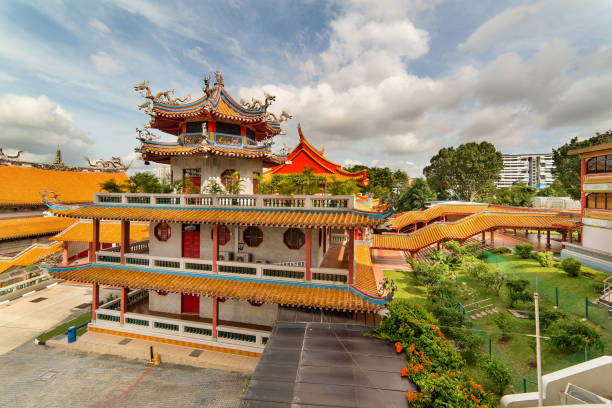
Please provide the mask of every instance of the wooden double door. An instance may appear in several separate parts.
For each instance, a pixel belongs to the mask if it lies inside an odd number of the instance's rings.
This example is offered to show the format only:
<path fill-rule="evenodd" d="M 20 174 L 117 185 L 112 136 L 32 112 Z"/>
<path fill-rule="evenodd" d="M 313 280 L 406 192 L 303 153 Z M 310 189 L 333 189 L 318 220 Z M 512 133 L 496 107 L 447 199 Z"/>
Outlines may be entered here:
<path fill-rule="evenodd" d="M 200 225 L 196 224 L 183 224 L 182 233 L 182 257 L 191 258 L 200 258 Z M 200 297 L 198 295 L 182 294 L 181 299 L 181 313 L 190 313 L 199 314 Z"/>

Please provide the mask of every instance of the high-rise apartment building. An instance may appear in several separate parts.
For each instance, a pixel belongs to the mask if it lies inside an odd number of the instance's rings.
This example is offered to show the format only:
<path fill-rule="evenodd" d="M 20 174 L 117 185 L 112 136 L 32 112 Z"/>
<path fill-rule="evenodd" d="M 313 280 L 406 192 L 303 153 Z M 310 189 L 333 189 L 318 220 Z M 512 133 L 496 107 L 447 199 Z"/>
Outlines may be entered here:
<path fill-rule="evenodd" d="M 530 186 L 538 188 L 545 188 L 551 185 L 554 179 L 552 173 L 554 167 L 552 154 L 503 154 L 503 166 L 500 179 L 495 183 L 499 187 L 509 187 L 518 182 L 522 182 Z"/>

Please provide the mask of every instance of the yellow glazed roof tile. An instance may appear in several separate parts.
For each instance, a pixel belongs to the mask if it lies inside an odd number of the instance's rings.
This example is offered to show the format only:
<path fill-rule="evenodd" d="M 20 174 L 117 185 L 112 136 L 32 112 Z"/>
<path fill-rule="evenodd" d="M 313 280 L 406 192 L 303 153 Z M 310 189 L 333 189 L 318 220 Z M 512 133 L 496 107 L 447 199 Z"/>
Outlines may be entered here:
<path fill-rule="evenodd" d="M 362 291 L 372 295 L 377 296 L 377 287 L 371 260 L 370 247 L 368 244 L 358 244 L 355 248 L 355 255 L 356 267 L 355 284 Z"/>
<path fill-rule="evenodd" d="M 167 209 L 136 207 L 118 207 L 95 205 L 86 206 L 64 209 L 51 209 L 54 214 L 67 217 L 78 218 L 114 220 L 125 219 L 129 220 L 153 222 L 154 221 L 207 223 L 212 224 L 219 223 L 243 225 L 286 226 L 318 228 L 326 226 L 331 227 L 361 227 L 378 225 L 380 221 L 362 214 L 331 211 L 314 211 L 268 210 L 259 211 L 247 210 L 195 209 Z M 315 218 L 315 215 L 321 213 L 320 217 Z"/>
<path fill-rule="evenodd" d="M 110 179 L 114 179 L 118 184 L 124 183 L 127 179 L 126 173 L 83 172 L 42 169 L 22 166 L 14 166 L 0 165 L 0 183 L 2 187 L 0 191 L 0 205 L 33 205 L 42 204 L 41 191 L 53 191 L 57 193 L 59 202 L 70 203 L 91 202 L 94 193 L 100 191 L 100 184 Z"/>
<path fill-rule="evenodd" d="M 65 229 L 76 222 L 76 221 L 60 217 L 29 217 L 27 218 L 22 218 L 0 219 L 0 241 L 8 239 L 25 238 L 56 233 Z"/>
<path fill-rule="evenodd" d="M 323 287 L 278 283 L 267 281 L 260 282 L 217 277 L 191 276 L 150 272 L 128 269 L 87 266 L 78 268 L 58 269 L 50 269 L 50 274 L 54 277 L 71 281 L 82 282 L 169 292 L 187 293 L 205 296 L 215 296 L 255 302 L 264 302 L 290 306 L 324 308 L 328 309 L 354 311 L 376 311 L 381 307 L 345 288 L 327 288 Z"/>
<path fill-rule="evenodd" d="M 484 211 L 451 223 L 434 223 L 411 234 L 396 234 L 374 235 L 372 247 L 378 248 L 415 251 L 444 239 L 466 239 L 480 232 L 502 227 L 513 228 L 553 229 L 571 228 L 577 226 L 568 216 L 554 213 L 522 212 L 515 213 L 509 212 L 502 212 Z"/>
<path fill-rule="evenodd" d="M 63 244 L 59 242 L 48 244 L 34 244 L 13 257 L 6 257 L 0 256 L 0 274 L 13 266 L 29 266 L 45 258 L 58 252 L 63 248 Z"/>
<path fill-rule="evenodd" d="M 92 242 L 93 236 L 93 225 L 91 221 L 85 220 L 81 220 L 75 223 L 69 228 L 52 237 L 51 240 L 69 242 Z M 121 225 L 119 222 L 101 221 L 100 226 L 100 243 L 121 243 Z M 130 223 L 130 242 L 146 240 L 149 238 L 149 223 Z"/>

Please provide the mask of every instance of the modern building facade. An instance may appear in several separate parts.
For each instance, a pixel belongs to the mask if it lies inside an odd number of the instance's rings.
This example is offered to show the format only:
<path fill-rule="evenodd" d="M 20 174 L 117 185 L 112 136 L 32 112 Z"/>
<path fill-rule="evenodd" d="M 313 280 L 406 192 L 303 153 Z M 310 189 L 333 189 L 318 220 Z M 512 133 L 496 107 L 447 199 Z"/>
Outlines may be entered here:
<path fill-rule="evenodd" d="M 554 166 L 552 154 L 503 154 L 503 162 L 504 166 L 502 170 L 500 179 L 495 183 L 499 187 L 510 187 L 517 182 L 521 182 L 529 186 L 535 187 L 539 189 L 549 187 L 554 180 L 552 172 Z"/>
<path fill-rule="evenodd" d="M 264 168 L 284 163 L 287 158 L 271 152 L 271 141 L 280 131 L 280 124 L 272 121 L 266 110 L 270 97 L 257 106 L 236 102 L 225 91 L 222 75 L 218 72 L 216 83 L 197 102 L 180 104 L 151 97 L 151 127 L 176 137 L 176 142 L 168 143 L 142 137 L 138 150 L 146 161 L 170 164 L 172 181 L 182 181 L 184 190 L 175 194 L 95 194 L 91 204 L 74 206 L 49 201 L 50 211 L 59 216 L 91 220 L 94 252 L 88 265 L 49 268 L 51 275 L 57 278 L 93 284 L 91 331 L 172 343 L 212 350 L 258 356 L 264 348 L 274 323 L 283 309 L 292 308 L 301 311 L 359 314 L 373 322 L 386 302 L 379 294 L 371 263 L 369 244 L 362 238 L 388 214 L 368 210 L 352 196 L 288 196 L 255 194 L 258 180 Z M 101 250 L 101 221 L 120 221 L 121 246 Z M 150 222 L 148 243 L 133 243 L 131 225 L 137 222 Z M 99 303 L 100 285 L 121 288 L 121 297 L 103 305 Z M 212 186 L 223 186 L 225 193 L 199 194 Z M 332 242 L 341 244 L 341 250 L 330 256 Z"/>
<path fill-rule="evenodd" d="M 562 252 L 562 256 L 571 256 L 581 259 L 584 264 L 600 269 L 612 272 L 612 142 L 573 150 L 567 153 L 574 155 L 579 155 L 581 164 L 581 197 L 582 219 L 582 236 L 581 245 L 566 245 Z"/>

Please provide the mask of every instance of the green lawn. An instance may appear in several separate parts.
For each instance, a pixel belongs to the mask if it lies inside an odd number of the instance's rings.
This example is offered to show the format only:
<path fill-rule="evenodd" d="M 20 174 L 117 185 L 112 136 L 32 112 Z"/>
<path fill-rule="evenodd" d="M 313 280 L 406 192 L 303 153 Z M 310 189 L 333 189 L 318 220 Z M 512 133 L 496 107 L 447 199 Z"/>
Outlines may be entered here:
<path fill-rule="evenodd" d="M 78 326 L 85 323 L 90 322 L 92 314 L 91 311 L 88 311 L 74 319 L 38 336 L 37 339 L 40 342 L 44 342 L 57 336 L 66 333 L 68 328 L 72 326 Z M 77 330 L 77 335 L 80 336 L 86 332 L 86 327 Z"/>
<path fill-rule="evenodd" d="M 507 310 L 506 290 L 502 287 L 499 296 L 484 287 L 480 281 L 460 271 L 456 282 L 457 295 L 462 304 L 466 305 L 479 300 L 489 299 L 485 304 L 492 304 L 502 313 L 507 313 L 511 316 L 510 339 L 506 341 L 501 341 L 501 333 L 489 315 L 472 321 L 472 331 L 482 339 L 482 352 L 488 352 L 488 338 L 492 340 L 493 353 L 501 356 L 514 372 L 514 386 L 516 392 L 522 392 L 522 377 L 534 379 L 536 374 L 535 363 L 535 338 L 526 335 L 535 333 L 534 320 L 514 318 Z M 533 259 L 524 260 L 514 255 L 505 255 L 500 266 L 509 276 L 514 272 L 519 276 L 533 279 L 538 278 L 538 285 L 540 293 L 544 290 L 553 290 L 549 295 L 549 299 L 554 299 L 554 285 L 560 289 L 560 302 L 561 308 L 571 295 L 581 303 L 575 308 L 569 309 L 583 315 L 573 315 L 574 319 L 584 317 L 584 296 L 594 299 L 599 295 L 593 289 L 594 283 L 600 282 L 608 275 L 590 270 L 595 276 L 591 278 L 583 276 L 572 278 L 560 269 L 542 267 Z M 427 290 L 417 282 L 412 272 L 385 271 L 385 276 L 393 280 L 398 288 L 395 294 L 396 298 L 404 298 L 427 305 Z M 543 373 L 548 373 L 581 361 L 581 355 L 564 355 L 550 345 L 544 340 L 542 344 L 543 364 Z M 485 385 L 489 380 L 475 367 L 471 367 L 469 372 Z M 604 342 L 609 344 L 612 329 L 609 325 L 606 330 L 594 324 L 603 335 Z M 542 294 L 539 309 L 553 308 L 553 303 Z M 532 309 L 533 303 L 519 303 L 513 308 L 523 310 Z M 471 288 L 472 292 L 461 289 L 466 286 Z M 495 268 L 496 264 L 491 264 L 490 268 Z M 531 385 L 529 391 L 533 390 Z"/>

